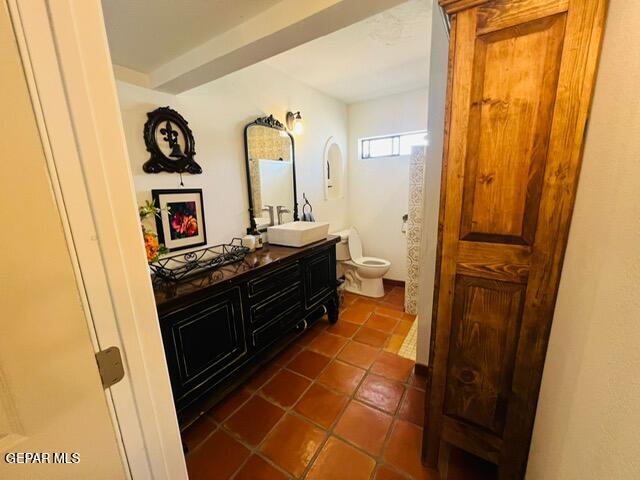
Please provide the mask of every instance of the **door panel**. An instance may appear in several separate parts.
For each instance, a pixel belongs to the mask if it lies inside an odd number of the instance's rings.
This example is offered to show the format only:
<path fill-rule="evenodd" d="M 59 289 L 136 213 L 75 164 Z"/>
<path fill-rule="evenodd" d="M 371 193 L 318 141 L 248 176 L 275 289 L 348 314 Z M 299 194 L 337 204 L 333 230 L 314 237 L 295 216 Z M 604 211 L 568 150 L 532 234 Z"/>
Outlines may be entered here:
<path fill-rule="evenodd" d="M 533 242 L 549 137 L 559 69 L 565 22 L 565 13 L 484 35 L 476 40 L 471 92 L 471 104 L 468 131 L 468 148 L 465 169 L 461 239 L 529 245 Z"/>
<path fill-rule="evenodd" d="M 606 10 L 606 0 L 440 0 L 452 17 L 447 118 L 440 217 L 438 255 L 430 363 L 432 371 L 423 446 L 426 463 L 435 467 L 441 439 L 498 464 L 500 480 L 524 478 L 539 388 L 577 183 L 584 132 L 589 109 Z"/>
<path fill-rule="evenodd" d="M 513 364 L 524 300 L 524 285 L 464 276 L 458 276 L 456 280 L 451 327 L 450 347 L 444 413 L 453 417 L 470 422 L 501 435 L 505 419 L 505 409 L 509 393 Z"/>
<path fill-rule="evenodd" d="M 6 164 L 19 165 L 20 178 L 4 173 L 0 176 L 0 207 L 4 218 L 9 220 L 0 237 L 0 250 L 5 253 L 0 264 L 0 303 L 2 310 L 0 325 L 0 479 L 57 479 L 84 478 L 117 480 L 127 478 L 113 420 L 110 414 L 97 367 L 88 319 L 85 314 L 81 295 L 46 161 L 6 2 L 0 0 L 0 70 L 2 74 L 0 102 L 10 115 L 10 121 L 3 122 L 0 146 Z M 38 463 L 10 463 L 18 452 L 43 452 Z"/>

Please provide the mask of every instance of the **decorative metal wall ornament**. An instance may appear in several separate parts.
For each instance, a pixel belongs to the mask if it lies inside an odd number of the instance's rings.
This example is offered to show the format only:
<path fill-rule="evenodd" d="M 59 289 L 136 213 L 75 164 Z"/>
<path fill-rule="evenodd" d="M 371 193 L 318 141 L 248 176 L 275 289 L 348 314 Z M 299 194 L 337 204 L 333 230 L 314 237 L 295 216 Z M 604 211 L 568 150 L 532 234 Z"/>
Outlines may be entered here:
<path fill-rule="evenodd" d="M 143 166 L 143 170 L 147 173 L 158 173 L 163 171 L 175 173 L 185 173 L 198 174 L 202 173 L 202 168 L 194 161 L 195 149 L 195 142 L 187 121 L 176 111 L 168 107 L 161 107 L 147 113 L 148 119 L 144 126 L 143 134 L 147 151 L 151 154 L 149 159 Z"/>
<path fill-rule="evenodd" d="M 284 124 L 278 120 L 271 114 L 267 117 L 259 117 L 253 122 L 254 124 L 264 126 L 281 130 L 285 130 Z"/>

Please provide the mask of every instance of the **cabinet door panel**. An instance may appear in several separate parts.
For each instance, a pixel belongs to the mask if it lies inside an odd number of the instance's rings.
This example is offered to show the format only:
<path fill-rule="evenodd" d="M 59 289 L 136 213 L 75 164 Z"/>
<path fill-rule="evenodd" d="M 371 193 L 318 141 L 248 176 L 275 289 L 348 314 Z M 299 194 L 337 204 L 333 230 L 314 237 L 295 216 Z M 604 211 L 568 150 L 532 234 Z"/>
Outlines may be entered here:
<path fill-rule="evenodd" d="M 545 165 L 558 77 L 566 14 L 560 14 L 478 37 L 476 41 L 471 92 L 463 199 L 461 239 L 529 245 L 533 242 Z"/>
<path fill-rule="evenodd" d="M 454 296 L 444 413 L 477 425 L 498 434 L 502 434 L 511 382 L 512 370 L 524 300 L 524 285 L 464 276 L 457 276 Z"/>
<path fill-rule="evenodd" d="M 320 300 L 333 290 L 335 289 L 336 280 L 335 269 L 335 257 L 332 253 L 332 251 L 326 250 L 308 259 L 304 266 L 305 292 L 305 304 L 306 308 L 311 308 Z"/>
<path fill-rule="evenodd" d="M 499 465 L 499 479 L 518 479 L 524 477 L 544 361 L 575 196 L 583 142 L 605 18 L 607 0 L 440 0 L 441 5 L 452 15 L 452 24 L 438 254 L 430 360 L 432 373 L 423 448 L 427 465 L 436 466 L 441 438 Z"/>
<path fill-rule="evenodd" d="M 225 369 L 231 366 L 247 352 L 244 336 L 242 313 L 240 303 L 240 287 L 234 287 L 180 311 L 174 312 L 161 318 L 161 322 L 174 393 L 179 401 L 184 394 L 206 381 L 210 382 L 212 378 L 223 374 Z"/>

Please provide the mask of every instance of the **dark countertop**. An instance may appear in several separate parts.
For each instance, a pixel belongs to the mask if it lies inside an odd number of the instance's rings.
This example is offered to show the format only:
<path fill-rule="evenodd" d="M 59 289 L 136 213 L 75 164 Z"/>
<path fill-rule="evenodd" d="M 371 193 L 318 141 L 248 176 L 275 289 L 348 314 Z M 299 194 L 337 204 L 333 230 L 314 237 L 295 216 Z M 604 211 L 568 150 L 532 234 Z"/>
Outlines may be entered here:
<path fill-rule="evenodd" d="M 338 243 L 340 237 L 331 235 L 327 239 L 299 248 L 279 246 L 266 244 L 263 248 L 248 254 L 242 261 L 227 265 L 215 270 L 199 274 L 171 285 L 154 283 L 154 292 L 157 308 L 163 308 L 205 289 L 223 284 L 246 277 L 254 276 L 257 272 L 266 271 L 275 268 L 286 260 L 290 260 L 316 249 L 320 249 L 330 245 Z"/>

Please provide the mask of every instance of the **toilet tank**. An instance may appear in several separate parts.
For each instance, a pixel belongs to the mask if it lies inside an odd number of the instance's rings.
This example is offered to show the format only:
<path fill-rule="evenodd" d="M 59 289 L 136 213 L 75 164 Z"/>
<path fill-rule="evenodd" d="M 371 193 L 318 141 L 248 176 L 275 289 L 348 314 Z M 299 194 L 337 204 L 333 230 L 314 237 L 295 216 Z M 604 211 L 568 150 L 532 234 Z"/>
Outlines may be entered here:
<path fill-rule="evenodd" d="M 341 237 L 340 241 L 336 245 L 336 257 L 337 261 L 346 261 L 350 259 L 349 246 L 348 247 L 349 230 L 342 230 L 342 231 L 331 233 L 334 235 Z"/>

